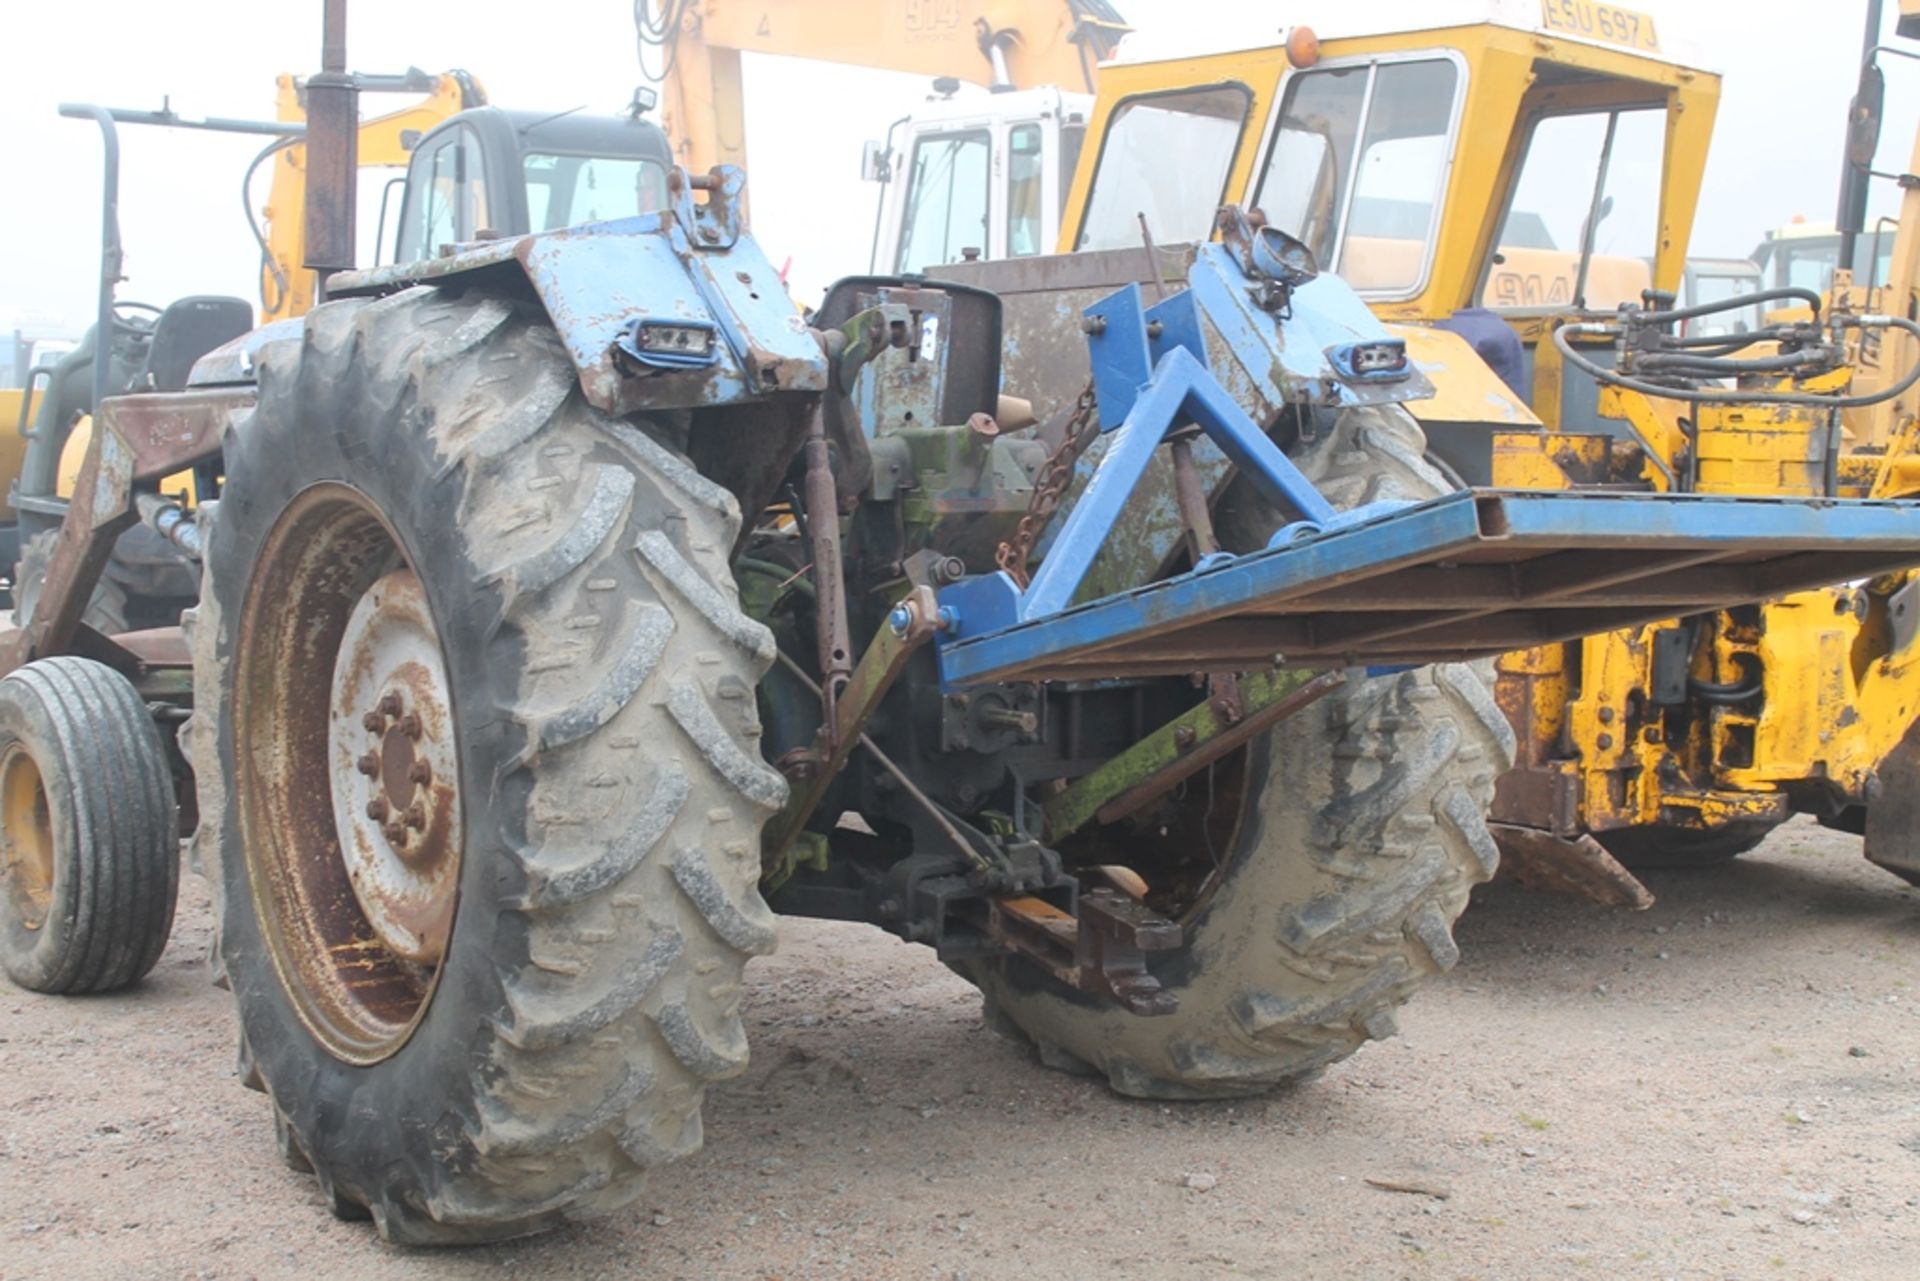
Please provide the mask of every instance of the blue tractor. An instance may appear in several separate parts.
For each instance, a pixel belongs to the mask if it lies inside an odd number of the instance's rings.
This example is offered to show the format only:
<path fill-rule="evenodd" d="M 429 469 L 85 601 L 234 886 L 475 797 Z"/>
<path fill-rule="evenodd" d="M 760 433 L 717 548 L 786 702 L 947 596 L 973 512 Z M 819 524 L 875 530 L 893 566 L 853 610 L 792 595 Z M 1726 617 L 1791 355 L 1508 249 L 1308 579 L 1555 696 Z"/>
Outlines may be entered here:
<path fill-rule="evenodd" d="M 699 1147 L 703 1090 L 746 1066 L 741 967 L 775 945 L 777 911 L 872 922 L 927 947 L 983 991 L 988 1019 L 1054 1067 L 1101 1074 L 1122 1094 L 1167 1099 L 1241 1095 L 1306 1075 L 1393 1031 L 1395 1007 L 1458 957 L 1451 926 L 1497 859 L 1484 814 L 1514 745 L 1481 659 L 1685 609 L 1669 574 L 1723 562 L 1774 593 L 1920 562 L 1920 524 L 1903 504 L 1466 490 L 1432 460 L 1404 403 L 1432 390 L 1399 343 L 1295 242 L 1230 208 L 1165 297 L 1128 284 L 1060 312 L 1089 379 L 1069 409 L 1027 426 L 1003 382 L 1003 303 L 993 292 L 918 278 L 846 280 L 804 317 L 741 221 L 742 175 L 672 172 L 658 213 L 538 235 L 477 240 L 398 267 L 334 274 L 311 315 L 250 333 L 200 359 L 184 390 L 107 398 L 31 624 L 0 639 L 0 799 L 8 845 L 0 957 L 23 986 L 63 992 L 130 982 L 154 961 L 171 907 L 177 804 L 196 814 L 191 856 L 217 887 L 216 974 L 237 1000 L 243 1080 L 266 1093 L 286 1160 L 318 1178 L 335 1210 L 408 1244 L 492 1241 L 630 1203 L 647 1171 Z M 106 637 L 80 619 L 115 537 L 140 521 L 194 560 L 201 594 L 179 628 Z M 315 198 L 349 210 L 351 163 L 329 171 L 324 129 L 347 119 L 322 76 L 312 114 Z M 159 496 L 158 480 L 188 467 L 200 478 L 192 508 Z"/>

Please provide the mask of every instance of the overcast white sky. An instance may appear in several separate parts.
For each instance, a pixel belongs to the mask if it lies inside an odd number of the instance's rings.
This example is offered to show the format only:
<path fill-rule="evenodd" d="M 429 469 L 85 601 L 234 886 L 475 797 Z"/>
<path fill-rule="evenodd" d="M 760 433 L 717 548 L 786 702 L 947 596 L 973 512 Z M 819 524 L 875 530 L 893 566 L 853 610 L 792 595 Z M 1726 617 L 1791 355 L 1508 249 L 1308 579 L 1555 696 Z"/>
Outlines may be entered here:
<path fill-rule="evenodd" d="M 269 118 L 276 72 L 317 67 L 320 0 L 63 0 L 59 4 L 7 0 L 8 69 L 0 84 L 9 178 L 0 226 L 0 327 L 74 331 L 89 318 L 98 262 L 100 145 L 94 126 L 56 116 L 61 100 L 154 108 L 166 94 L 183 114 Z M 1825 221 L 1834 215 L 1845 110 L 1855 78 L 1865 0 L 1637 0 L 1670 46 L 1686 41 L 1726 79 L 1694 253 L 1738 256 L 1794 215 Z M 926 95 L 924 82 L 900 76 L 751 56 L 747 67 L 749 170 L 756 231 L 776 264 L 791 255 L 796 292 L 810 301 L 832 277 L 865 269 L 876 189 L 857 180 L 861 143 Z M 350 65 L 365 72 L 462 67 L 482 77 L 495 103 L 530 108 L 618 110 L 639 78 L 628 0 L 356 0 L 350 13 Z M 123 135 L 122 220 L 130 278 L 121 296 L 160 303 L 193 291 L 256 297 L 254 252 L 242 222 L 239 180 L 259 140 L 129 127 Z M 1146 42 L 1194 43 L 1220 31 L 1253 36 L 1302 21 L 1331 37 L 1356 13 L 1393 9 L 1429 15 L 1446 0 L 1274 0 L 1115 0 Z M 1904 169 L 1920 109 L 1920 67 L 1895 63 L 1879 167 Z M 1895 202 L 1883 188 L 1875 208 L 1890 213 Z"/>

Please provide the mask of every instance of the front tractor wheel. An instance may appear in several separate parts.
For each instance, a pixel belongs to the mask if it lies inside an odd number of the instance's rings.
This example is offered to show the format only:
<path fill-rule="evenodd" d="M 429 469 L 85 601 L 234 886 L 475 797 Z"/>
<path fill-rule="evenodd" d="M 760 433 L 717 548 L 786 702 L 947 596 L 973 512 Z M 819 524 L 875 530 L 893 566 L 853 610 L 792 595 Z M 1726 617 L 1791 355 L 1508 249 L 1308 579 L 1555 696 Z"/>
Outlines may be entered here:
<path fill-rule="evenodd" d="M 337 1214 L 372 1218 L 387 1238 L 420 1245 L 518 1236 L 631 1201 L 647 1168 L 698 1148 L 704 1086 L 745 1066 L 738 979 L 746 956 L 772 947 L 773 921 L 755 889 L 759 827 L 784 796 L 782 779 L 758 760 L 753 687 L 772 654 L 771 636 L 738 612 L 726 558 L 740 520 L 733 499 L 648 435 L 586 407 L 551 329 L 504 300 L 419 289 L 378 301 L 330 303 L 309 316 L 302 341 L 265 349 L 257 410 L 226 442 L 227 481 L 209 544 L 202 602 L 194 623 L 201 858 L 222 890 L 217 955 L 240 1009 L 242 1072 L 270 1095 L 278 1139 L 290 1165 L 315 1173 Z"/>

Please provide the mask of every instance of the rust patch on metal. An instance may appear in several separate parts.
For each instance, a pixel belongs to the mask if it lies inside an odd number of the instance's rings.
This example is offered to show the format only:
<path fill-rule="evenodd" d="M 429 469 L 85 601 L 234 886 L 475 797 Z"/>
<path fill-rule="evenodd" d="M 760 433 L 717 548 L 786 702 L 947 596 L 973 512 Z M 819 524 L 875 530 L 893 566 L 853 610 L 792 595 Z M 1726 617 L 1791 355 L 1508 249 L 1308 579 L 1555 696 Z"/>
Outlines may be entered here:
<path fill-rule="evenodd" d="M 1502 852 L 1502 870 L 1530 890 L 1577 896 L 1605 906 L 1645 910 L 1656 902 L 1653 893 L 1589 834 L 1564 839 L 1541 829 L 1494 822 L 1488 826 Z"/>

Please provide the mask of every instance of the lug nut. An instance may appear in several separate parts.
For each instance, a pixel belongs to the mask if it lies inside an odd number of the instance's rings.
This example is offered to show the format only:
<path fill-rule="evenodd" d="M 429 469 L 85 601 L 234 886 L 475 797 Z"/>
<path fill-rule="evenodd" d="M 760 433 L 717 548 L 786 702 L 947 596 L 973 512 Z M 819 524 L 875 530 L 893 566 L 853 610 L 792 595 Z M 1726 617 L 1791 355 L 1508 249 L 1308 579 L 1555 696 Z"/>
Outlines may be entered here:
<path fill-rule="evenodd" d="M 367 817 L 374 822 L 384 822 L 389 816 L 389 806 L 384 798 L 377 796 L 367 802 L 365 809 Z"/>
<path fill-rule="evenodd" d="M 417 801 L 409 806 L 405 818 L 407 826 L 416 830 L 425 828 L 427 821 L 424 805 Z"/>
<path fill-rule="evenodd" d="M 397 692 L 390 691 L 381 698 L 377 709 L 383 714 L 390 717 L 400 715 L 403 709 L 401 697 Z"/>
<path fill-rule="evenodd" d="M 396 846 L 402 846 L 407 843 L 408 835 L 408 829 L 403 823 L 396 821 L 387 823 L 384 829 L 385 835 L 390 844 Z"/>
<path fill-rule="evenodd" d="M 417 714 L 410 712 L 400 717 L 399 726 L 402 732 L 410 739 L 418 739 L 422 732 L 422 724 Z"/>
<path fill-rule="evenodd" d="M 409 780 L 416 784 L 424 786 L 430 784 L 432 779 L 432 769 L 430 763 L 423 758 L 416 758 L 409 770 Z"/>
<path fill-rule="evenodd" d="M 374 734 L 382 733 L 385 728 L 385 719 L 378 711 L 365 714 L 362 719 L 363 727 Z"/>
<path fill-rule="evenodd" d="M 358 771 L 364 775 L 371 777 L 379 772 L 381 765 L 381 758 L 375 752 L 368 752 L 359 757 L 356 764 Z"/>

